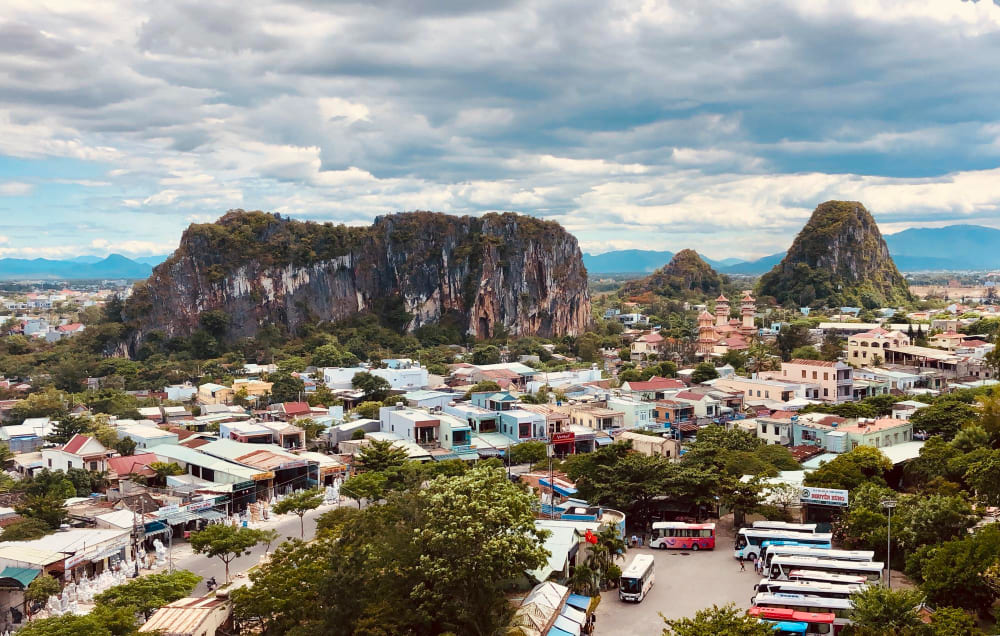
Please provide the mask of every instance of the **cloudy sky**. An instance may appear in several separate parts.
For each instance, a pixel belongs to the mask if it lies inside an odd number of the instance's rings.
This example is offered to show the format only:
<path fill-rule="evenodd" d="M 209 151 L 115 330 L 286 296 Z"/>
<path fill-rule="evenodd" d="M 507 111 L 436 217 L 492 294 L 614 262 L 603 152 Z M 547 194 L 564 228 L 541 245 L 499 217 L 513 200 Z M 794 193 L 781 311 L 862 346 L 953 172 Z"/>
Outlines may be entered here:
<path fill-rule="evenodd" d="M 0 256 L 145 255 L 170 252 L 188 223 L 213 220 L 230 208 L 272 210 L 301 218 L 358 224 L 388 212 L 419 209 L 475 214 L 491 210 L 514 210 L 559 221 L 578 236 L 585 251 L 695 248 L 712 257 L 755 257 L 783 250 L 817 203 L 833 198 L 861 200 L 874 212 L 884 233 L 965 222 L 1000 227 L 1000 7 L 989 0 L 592 1 L 432 0 L 206 2 L 202 1 L 7 0 L 0 21 Z"/>

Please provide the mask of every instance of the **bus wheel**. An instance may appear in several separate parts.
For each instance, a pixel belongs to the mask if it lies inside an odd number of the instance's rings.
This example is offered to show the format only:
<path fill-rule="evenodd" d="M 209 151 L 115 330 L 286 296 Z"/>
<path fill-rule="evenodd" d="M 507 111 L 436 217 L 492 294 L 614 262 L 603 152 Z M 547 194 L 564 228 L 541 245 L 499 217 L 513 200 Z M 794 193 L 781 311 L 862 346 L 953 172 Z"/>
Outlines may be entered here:
<path fill-rule="evenodd" d="M 698 551 L 700 548 L 699 544 L 695 543 L 691 546 L 692 551 Z"/>

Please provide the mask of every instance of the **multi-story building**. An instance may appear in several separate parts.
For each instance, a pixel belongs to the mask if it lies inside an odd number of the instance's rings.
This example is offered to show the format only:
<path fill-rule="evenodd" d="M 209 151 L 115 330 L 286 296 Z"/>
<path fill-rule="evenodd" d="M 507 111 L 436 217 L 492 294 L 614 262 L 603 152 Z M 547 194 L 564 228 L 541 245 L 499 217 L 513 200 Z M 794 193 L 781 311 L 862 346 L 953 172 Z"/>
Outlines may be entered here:
<path fill-rule="evenodd" d="M 651 402 L 624 397 L 616 396 L 611 396 L 606 402 L 608 408 L 619 411 L 623 413 L 623 427 L 626 429 L 644 429 L 655 425 L 654 406 Z"/>
<path fill-rule="evenodd" d="M 853 397 L 853 371 L 850 366 L 839 361 L 835 362 L 816 360 L 794 359 L 788 362 L 783 362 L 781 372 L 768 372 L 767 378 L 793 381 L 809 381 L 820 385 L 819 400 L 837 403 L 851 401 Z"/>
<path fill-rule="evenodd" d="M 869 331 L 849 336 L 847 350 L 847 361 L 858 366 L 877 365 L 886 360 L 885 349 L 889 347 L 909 346 L 912 342 L 907 335 L 897 331 L 888 331 L 881 328 L 877 328 Z"/>

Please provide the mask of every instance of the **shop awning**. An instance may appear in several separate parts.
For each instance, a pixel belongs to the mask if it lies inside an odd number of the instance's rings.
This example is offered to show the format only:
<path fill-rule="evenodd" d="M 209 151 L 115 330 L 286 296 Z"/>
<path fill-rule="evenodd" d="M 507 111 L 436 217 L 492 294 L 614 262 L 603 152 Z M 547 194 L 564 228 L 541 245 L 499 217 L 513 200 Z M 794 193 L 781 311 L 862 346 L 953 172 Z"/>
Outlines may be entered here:
<path fill-rule="evenodd" d="M 464 452 L 458 453 L 458 458 L 464 461 L 476 461 L 480 459 L 480 454 L 474 450 L 470 452 Z"/>
<path fill-rule="evenodd" d="M 566 601 L 567 605 L 586 611 L 590 606 L 592 599 L 582 595 L 574 594 L 570 594 Z"/>
<path fill-rule="evenodd" d="M 162 534 L 167 534 L 169 530 L 164 522 L 160 521 L 155 521 L 144 524 L 144 534 L 146 538 L 156 536 Z"/>
<path fill-rule="evenodd" d="M 445 453 L 441 454 L 436 454 L 431 456 L 435 461 L 439 461 L 439 462 L 448 460 L 459 459 L 459 455 L 452 453 Z"/>
<path fill-rule="evenodd" d="M 36 578 L 42 571 L 38 569 L 13 567 L 8 566 L 4 568 L 0 575 L 0 588 L 12 588 L 22 590 L 26 588 L 30 582 Z"/>
<path fill-rule="evenodd" d="M 559 615 L 555 620 L 554 627 L 574 635 L 577 636 L 581 633 L 581 625 L 563 615 Z"/>
<path fill-rule="evenodd" d="M 577 494 L 577 490 L 573 487 L 562 486 L 557 483 L 551 484 L 549 479 L 539 479 L 539 485 L 550 488 L 560 495 L 567 497 Z"/>
<path fill-rule="evenodd" d="M 224 519 L 228 516 L 227 515 L 218 511 L 210 509 L 206 509 L 198 512 L 199 518 L 209 521 L 216 521 Z"/>
<path fill-rule="evenodd" d="M 558 627 L 553 627 L 547 632 L 547 636 L 576 636 L 572 633 L 563 630 Z"/>
<path fill-rule="evenodd" d="M 497 457 L 504 457 L 504 451 L 500 449 L 490 448 L 481 448 L 476 450 L 480 457 L 488 458 Z"/>
<path fill-rule="evenodd" d="M 162 520 L 167 524 L 171 526 L 183 524 L 200 518 L 198 512 L 180 511 L 171 514 Z"/>
<path fill-rule="evenodd" d="M 613 439 L 609 437 L 595 437 L 594 442 L 599 446 L 605 446 L 614 443 Z"/>

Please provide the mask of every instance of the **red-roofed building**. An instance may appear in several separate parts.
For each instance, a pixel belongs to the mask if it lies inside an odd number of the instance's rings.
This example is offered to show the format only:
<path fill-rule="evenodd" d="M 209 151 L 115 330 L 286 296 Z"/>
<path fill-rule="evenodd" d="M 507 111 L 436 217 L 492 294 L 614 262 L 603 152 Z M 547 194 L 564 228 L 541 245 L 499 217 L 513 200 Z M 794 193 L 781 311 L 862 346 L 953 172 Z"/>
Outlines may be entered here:
<path fill-rule="evenodd" d="M 47 448 L 42 449 L 42 455 L 43 467 L 53 471 L 59 470 L 66 471 L 70 468 L 84 469 L 96 472 L 103 472 L 108 470 L 107 459 L 112 453 L 97 440 L 88 436 L 77 434 L 61 447 Z"/>
<path fill-rule="evenodd" d="M 302 417 L 307 417 L 311 415 L 311 408 L 307 402 L 287 402 L 276 405 L 273 405 L 271 410 L 278 412 L 289 418 Z"/>
<path fill-rule="evenodd" d="M 654 376 L 646 381 L 633 381 L 622 383 L 622 390 L 630 392 L 634 398 L 651 400 L 667 398 L 686 388 L 686 385 L 679 379 Z"/>
<path fill-rule="evenodd" d="M 79 333 L 85 330 L 85 326 L 81 323 L 69 323 L 71 324 L 60 325 L 56 327 L 56 331 L 62 334 L 67 335 Z"/>
<path fill-rule="evenodd" d="M 108 459 L 107 462 L 110 479 L 123 479 L 135 475 L 140 475 L 148 477 L 155 475 L 155 471 L 149 468 L 149 464 L 158 461 L 155 454 L 149 453 L 141 453 L 136 455 L 121 457 L 113 457 Z"/>
<path fill-rule="evenodd" d="M 631 355 L 635 358 L 640 358 L 647 355 L 658 355 L 662 353 L 664 342 L 663 336 L 654 331 L 642 335 L 633 341 L 630 348 Z"/>

